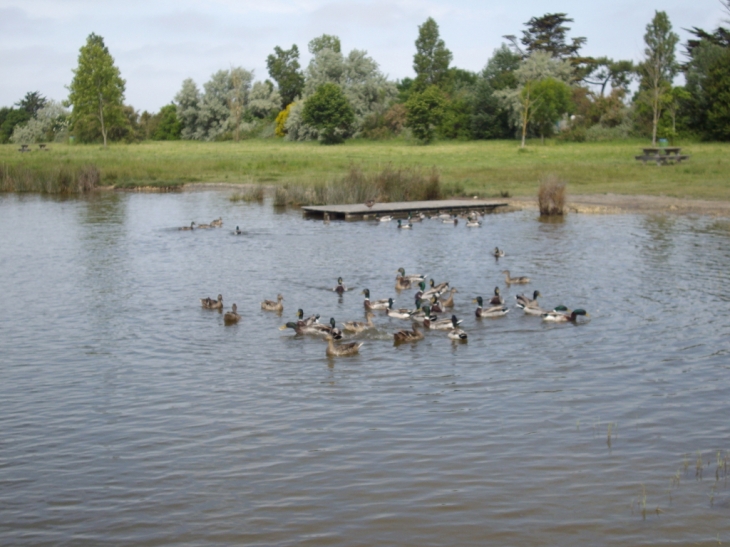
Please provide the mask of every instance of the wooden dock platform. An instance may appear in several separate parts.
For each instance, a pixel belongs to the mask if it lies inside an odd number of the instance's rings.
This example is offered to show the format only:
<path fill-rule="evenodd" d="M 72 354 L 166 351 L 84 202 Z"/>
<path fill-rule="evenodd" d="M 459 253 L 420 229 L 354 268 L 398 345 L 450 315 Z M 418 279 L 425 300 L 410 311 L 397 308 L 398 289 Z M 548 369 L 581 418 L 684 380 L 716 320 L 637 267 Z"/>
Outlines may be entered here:
<path fill-rule="evenodd" d="M 371 220 L 386 215 L 392 215 L 397 218 L 406 218 L 410 214 L 422 213 L 427 214 L 447 213 L 452 214 L 475 212 L 482 214 L 490 213 L 500 207 L 507 207 L 508 203 L 489 200 L 467 199 L 460 200 L 447 200 L 377 203 L 370 207 L 363 204 L 312 206 L 303 206 L 304 215 L 325 218 L 326 214 L 330 219 L 359 220 Z"/>

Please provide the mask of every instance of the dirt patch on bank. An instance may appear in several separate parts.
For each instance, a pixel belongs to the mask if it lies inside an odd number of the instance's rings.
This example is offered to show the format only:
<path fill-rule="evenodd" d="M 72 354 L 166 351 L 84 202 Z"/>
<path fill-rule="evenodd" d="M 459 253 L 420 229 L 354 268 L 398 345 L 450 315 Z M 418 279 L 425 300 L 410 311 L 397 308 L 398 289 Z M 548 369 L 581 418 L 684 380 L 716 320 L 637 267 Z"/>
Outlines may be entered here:
<path fill-rule="evenodd" d="M 639 196 L 608 194 L 600 194 L 596 195 L 568 195 L 566 202 L 566 208 L 569 213 L 601 214 L 634 213 L 640 212 L 645 213 L 657 212 L 683 214 L 693 214 L 717 216 L 730 216 L 730 202 L 719 201 L 683 199 L 663 196 Z M 538 206 L 536 198 L 519 197 L 509 199 L 510 205 L 537 210 Z"/>

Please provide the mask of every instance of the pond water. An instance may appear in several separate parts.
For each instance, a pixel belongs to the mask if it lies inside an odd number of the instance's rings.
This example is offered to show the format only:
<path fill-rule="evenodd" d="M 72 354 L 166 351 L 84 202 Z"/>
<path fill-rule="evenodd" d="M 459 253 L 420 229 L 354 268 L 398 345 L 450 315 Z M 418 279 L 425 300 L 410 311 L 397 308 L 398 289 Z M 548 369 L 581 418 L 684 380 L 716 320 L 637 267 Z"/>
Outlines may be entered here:
<path fill-rule="evenodd" d="M 0 272 L 5 295 L 0 322 L 0 543 L 10 545 L 524 545 L 607 545 L 714 544 L 730 541 L 730 411 L 730 222 L 711 218 L 643 215 L 569 216 L 561 223 L 540 222 L 533 211 L 487 216 L 479 230 L 428 220 L 404 232 L 391 223 L 306 221 L 298 210 L 277 211 L 269 204 L 232 203 L 224 190 L 157 195 L 112 192 L 73 200 L 0 195 Z M 412 305 L 414 291 L 394 291 L 396 268 L 450 282 L 457 289 L 455 311 L 468 335 L 468 343 L 453 344 L 443 332 L 428 332 L 421 342 L 394 346 L 392 333 L 411 324 L 379 313 L 357 357 L 327 359 L 324 341 L 278 329 L 300 309 L 339 321 L 364 319 L 362 289 L 369 288 L 373 299 L 393 297 L 399 307 Z M 539 289 L 544 305 L 587 309 L 591 319 L 581 324 L 548 324 L 513 307 L 515 294 Z M 511 309 L 504 318 L 476 320 L 472 299 L 490 294 L 499 285 Z M 221 314 L 200 307 L 199 298 L 220 294 L 243 315 L 240 324 L 225 327 Z M 223 229 L 178 231 L 176 226 L 224 217 Z M 283 316 L 259 310 L 260 300 L 285 295 Z M 501 270 L 533 278 L 530 285 L 506 287 Z M 339 297 L 331 290 L 339 276 L 354 290 Z M 497 244 L 507 255 L 497 261 L 489 254 Z"/>

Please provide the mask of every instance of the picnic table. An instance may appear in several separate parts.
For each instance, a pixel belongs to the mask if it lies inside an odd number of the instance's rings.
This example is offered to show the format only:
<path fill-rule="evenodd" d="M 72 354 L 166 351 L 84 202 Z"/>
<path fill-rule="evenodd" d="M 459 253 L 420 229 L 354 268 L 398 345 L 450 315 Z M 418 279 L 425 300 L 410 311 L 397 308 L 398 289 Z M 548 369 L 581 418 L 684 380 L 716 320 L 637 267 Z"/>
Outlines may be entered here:
<path fill-rule="evenodd" d="M 647 148 L 642 148 L 643 155 L 635 156 L 636 159 L 642 161 L 644 164 L 648 161 L 652 161 L 659 165 L 679 163 L 689 158 L 689 155 L 681 155 L 681 147 L 663 147 L 659 148 L 655 147 L 651 147 Z"/>
<path fill-rule="evenodd" d="M 21 144 L 21 148 L 18 149 L 20 153 L 21 152 L 30 152 L 29 145 L 25 144 Z"/>

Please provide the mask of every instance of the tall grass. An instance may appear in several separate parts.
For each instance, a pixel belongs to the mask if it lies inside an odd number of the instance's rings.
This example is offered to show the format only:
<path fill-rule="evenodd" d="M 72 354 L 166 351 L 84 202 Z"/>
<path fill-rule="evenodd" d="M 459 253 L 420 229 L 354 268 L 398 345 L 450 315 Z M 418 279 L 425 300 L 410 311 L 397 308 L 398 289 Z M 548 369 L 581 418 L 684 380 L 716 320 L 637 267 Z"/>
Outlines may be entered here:
<path fill-rule="evenodd" d="M 538 201 L 540 214 L 549 216 L 556 215 L 563 215 L 565 206 L 566 196 L 566 184 L 554 175 L 549 175 L 541 180 L 538 192 Z"/>
<path fill-rule="evenodd" d="M 13 165 L 1 164 L 0 169 L 0 192 L 34 192 L 54 194 L 61 194 L 84 193 L 92 190 L 99 186 L 101 178 L 100 170 L 94 165 L 75 166 L 61 165 L 49 166 L 42 169 L 32 168 L 22 165 Z"/>
<path fill-rule="evenodd" d="M 230 201 L 235 202 L 243 201 L 248 203 L 253 202 L 258 202 L 260 203 L 264 201 L 265 193 L 265 188 L 261 185 L 255 185 L 249 186 L 238 192 L 236 192 L 230 197 Z"/>
<path fill-rule="evenodd" d="M 348 172 L 344 177 L 324 183 L 309 186 L 295 185 L 284 185 L 276 188 L 274 202 L 275 206 L 292 205 L 323 205 L 364 203 L 368 201 L 389 202 L 433 200 L 443 198 L 443 192 L 438 171 L 434 168 L 425 174 L 421 169 L 407 168 L 398 168 L 388 165 L 379 172 L 370 174 L 366 173 L 358 166 L 351 165 Z"/>

